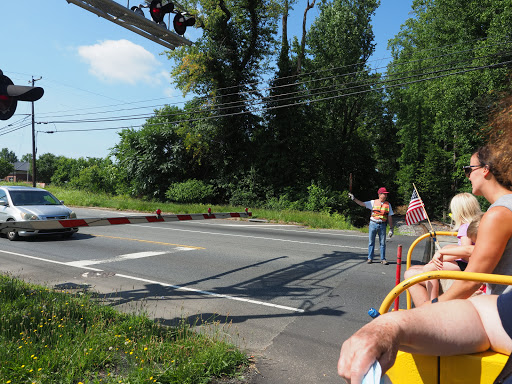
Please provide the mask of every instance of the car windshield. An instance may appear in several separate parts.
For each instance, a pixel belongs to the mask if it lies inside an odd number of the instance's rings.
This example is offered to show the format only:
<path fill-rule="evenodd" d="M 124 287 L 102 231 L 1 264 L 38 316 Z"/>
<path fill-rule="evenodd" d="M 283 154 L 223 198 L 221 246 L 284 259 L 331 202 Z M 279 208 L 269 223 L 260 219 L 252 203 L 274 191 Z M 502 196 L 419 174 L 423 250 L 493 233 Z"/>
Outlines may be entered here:
<path fill-rule="evenodd" d="M 53 196 L 53 195 L 46 191 L 10 191 L 10 195 L 14 206 L 41 205 L 61 205 L 61 202 Z"/>

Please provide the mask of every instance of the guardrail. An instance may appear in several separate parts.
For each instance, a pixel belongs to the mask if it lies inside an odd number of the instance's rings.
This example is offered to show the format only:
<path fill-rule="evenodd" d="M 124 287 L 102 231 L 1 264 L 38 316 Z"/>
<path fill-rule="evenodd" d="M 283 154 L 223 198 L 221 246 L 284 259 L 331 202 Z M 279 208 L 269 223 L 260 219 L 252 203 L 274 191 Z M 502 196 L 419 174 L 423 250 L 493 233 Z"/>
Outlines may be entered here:
<path fill-rule="evenodd" d="M 50 230 L 68 228 L 115 225 L 148 223 L 177 221 L 198 220 L 215 219 L 245 217 L 251 217 L 252 213 L 247 210 L 244 212 L 213 213 L 200 214 L 202 213 L 194 214 L 162 215 L 157 212 L 157 215 L 147 216 L 131 216 L 108 218 L 94 218 L 74 219 L 52 220 L 11 221 L 0 223 L 0 231 L 4 232 L 9 229 L 22 230 Z"/>

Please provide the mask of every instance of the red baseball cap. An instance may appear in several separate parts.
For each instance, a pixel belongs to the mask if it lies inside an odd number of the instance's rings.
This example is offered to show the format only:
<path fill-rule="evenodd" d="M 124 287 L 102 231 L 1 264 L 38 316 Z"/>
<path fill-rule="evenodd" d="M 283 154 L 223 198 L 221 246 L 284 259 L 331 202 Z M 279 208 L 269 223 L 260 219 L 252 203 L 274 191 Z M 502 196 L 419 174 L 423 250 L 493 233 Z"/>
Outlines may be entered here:
<path fill-rule="evenodd" d="M 379 196 L 381 194 L 386 194 L 390 193 L 385 189 L 387 188 L 382 187 L 380 188 L 379 188 L 378 192 Z"/>

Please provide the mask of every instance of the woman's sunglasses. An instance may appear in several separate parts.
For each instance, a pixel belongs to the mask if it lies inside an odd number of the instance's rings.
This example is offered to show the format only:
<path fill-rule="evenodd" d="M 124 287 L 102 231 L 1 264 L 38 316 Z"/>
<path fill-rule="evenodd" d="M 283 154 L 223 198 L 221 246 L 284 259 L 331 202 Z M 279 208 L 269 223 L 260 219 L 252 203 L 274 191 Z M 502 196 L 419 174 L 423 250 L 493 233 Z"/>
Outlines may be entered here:
<path fill-rule="evenodd" d="M 476 169 L 484 167 L 483 165 L 469 165 L 467 166 L 463 166 L 463 169 L 465 173 L 465 175 L 468 179 L 470 176 L 470 175 L 474 169 Z"/>

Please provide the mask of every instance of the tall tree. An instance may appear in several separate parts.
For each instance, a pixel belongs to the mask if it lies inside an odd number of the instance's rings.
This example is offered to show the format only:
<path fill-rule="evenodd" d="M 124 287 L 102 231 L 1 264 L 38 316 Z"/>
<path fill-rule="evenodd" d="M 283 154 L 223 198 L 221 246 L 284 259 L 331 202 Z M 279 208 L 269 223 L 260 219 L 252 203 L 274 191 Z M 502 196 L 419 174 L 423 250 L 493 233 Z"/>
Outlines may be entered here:
<path fill-rule="evenodd" d="M 150 118 L 141 130 L 125 129 L 119 134 L 120 142 L 114 146 L 112 153 L 116 158 L 118 167 L 122 170 L 130 185 L 130 193 L 136 196 L 143 196 L 152 198 L 165 199 L 165 192 L 173 183 L 196 177 L 193 171 L 197 162 L 194 158 L 194 153 L 201 157 L 202 146 L 199 138 L 189 134 L 189 130 L 180 131 L 180 126 L 187 123 L 172 123 L 177 120 L 187 120 L 191 117 L 178 108 L 166 106 L 158 111 L 154 117 Z"/>
<path fill-rule="evenodd" d="M 308 95 L 314 103 L 309 106 L 307 119 L 315 158 L 311 163 L 312 169 L 316 170 L 317 178 L 338 189 L 347 189 L 349 172 L 354 172 L 364 184 L 370 184 L 377 177 L 372 147 L 376 145 L 386 145 L 387 141 L 377 142 L 371 133 L 376 121 L 372 116 L 382 111 L 382 92 L 374 85 L 378 80 L 378 76 L 369 72 L 367 62 L 374 50 L 374 38 L 371 22 L 371 18 L 379 4 L 379 0 L 337 0 L 320 3 L 320 14 L 311 27 L 308 36 L 308 52 L 310 58 L 306 60 L 305 64 Z"/>
<path fill-rule="evenodd" d="M 252 160 L 248 151 L 252 137 L 260 122 L 258 111 L 260 94 L 256 85 L 261 76 L 267 68 L 267 63 L 274 46 L 274 36 L 276 32 L 276 22 L 281 6 L 274 0 L 198 0 L 188 3 L 188 8 L 201 9 L 198 19 L 203 35 L 190 47 L 185 47 L 168 53 L 169 57 L 175 60 L 176 65 L 171 72 L 177 86 L 184 91 L 206 96 L 203 102 L 203 110 L 209 110 L 209 120 L 208 127 L 214 129 L 209 132 L 216 146 L 211 158 L 218 171 L 217 178 L 222 179 L 229 179 L 233 174 L 242 173 L 247 170 Z"/>
<path fill-rule="evenodd" d="M 14 163 L 18 161 L 18 159 L 15 153 L 7 148 L 2 148 L 0 151 L 0 159 L 3 159 L 9 162 L 10 163 Z"/>
<path fill-rule="evenodd" d="M 57 168 L 57 162 L 59 157 L 51 153 L 47 153 L 40 156 L 37 160 L 36 167 L 38 175 L 37 174 L 39 182 L 49 183 L 55 172 Z"/>
<path fill-rule="evenodd" d="M 390 44 L 394 58 L 388 69 L 388 88 L 403 150 L 399 159 L 400 169 L 396 177 L 404 199 L 410 196 L 413 182 L 417 183 L 427 207 L 434 215 L 441 215 L 454 194 L 467 187 L 461 167 L 466 164 L 473 149 L 484 141 L 480 131 L 486 125 L 492 104 L 509 86 L 510 61 L 512 57 L 508 41 L 512 28 L 512 8 L 504 6 L 503 0 L 415 0 L 412 7 L 415 16 L 405 22 L 400 32 Z"/>
<path fill-rule="evenodd" d="M 288 14 L 290 6 L 288 0 L 284 2 L 282 22 L 282 40 L 278 58 L 275 76 L 271 79 L 268 94 L 265 101 L 266 110 L 264 114 L 265 120 L 261 130 L 255 137 L 256 146 L 258 155 L 257 167 L 264 180 L 273 188 L 276 193 L 280 193 L 286 188 L 291 187 L 305 190 L 311 181 L 304 171 L 304 166 L 308 161 L 308 153 L 307 148 L 309 144 L 305 138 L 307 134 L 304 122 L 304 105 L 302 105 L 304 86 L 300 84 L 300 77 L 298 77 L 297 62 L 300 52 L 295 59 L 291 56 L 291 51 L 287 36 Z M 312 6 L 308 2 L 308 8 Z"/>
<path fill-rule="evenodd" d="M 0 158 L 0 179 L 2 179 L 9 175 L 14 169 L 14 167 L 12 163 L 2 158 Z"/>

